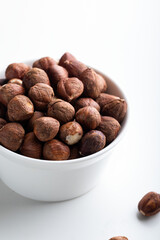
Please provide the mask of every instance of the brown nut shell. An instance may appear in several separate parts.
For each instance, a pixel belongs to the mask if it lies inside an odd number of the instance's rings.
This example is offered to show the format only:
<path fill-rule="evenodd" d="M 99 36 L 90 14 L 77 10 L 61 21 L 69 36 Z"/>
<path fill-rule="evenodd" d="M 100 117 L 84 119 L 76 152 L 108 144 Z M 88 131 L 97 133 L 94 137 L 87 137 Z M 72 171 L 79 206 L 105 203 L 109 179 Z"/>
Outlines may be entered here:
<path fill-rule="evenodd" d="M 49 160 L 66 160 L 68 159 L 70 155 L 70 151 L 69 147 L 60 141 L 55 139 L 54 139 L 50 141 L 45 143 L 43 149 L 43 153 L 44 159 Z"/>
<path fill-rule="evenodd" d="M 38 83 L 36 84 L 32 87 L 30 89 L 28 93 L 29 98 L 31 99 L 34 104 L 36 109 L 42 111 L 40 110 L 44 111 L 48 109 L 47 108 L 48 104 L 52 101 L 54 96 L 54 92 L 52 87 L 46 84 L 42 83 Z"/>
<path fill-rule="evenodd" d="M 20 153 L 25 156 L 33 158 L 41 159 L 42 153 L 42 143 L 38 140 L 33 132 L 32 132 L 25 134 L 24 140 L 20 148 Z"/>
<path fill-rule="evenodd" d="M 79 152 L 82 156 L 86 156 L 97 152 L 104 148 L 106 143 L 106 138 L 104 134 L 100 131 L 95 130 L 91 130 L 82 137 L 81 144 Z"/>
<path fill-rule="evenodd" d="M 96 101 L 100 106 L 102 108 L 107 104 L 113 101 L 113 100 L 117 100 L 121 98 L 118 97 L 110 94 L 105 93 L 101 93 L 97 99 L 96 100 Z"/>
<path fill-rule="evenodd" d="M 73 77 L 74 78 L 67 78 L 67 79 L 63 81 L 64 80 L 59 81 L 57 85 L 57 91 L 58 95 L 62 97 L 65 100 L 69 102 L 70 102 L 75 99 L 77 98 L 83 93 L 84 87 L 83 83 L 77 78 Z"/>
<path fill-rule="evenodd" d="M 30 67 L 23 63 L 13 63 L 9 65 L 6 70 L 5 74 L 7 79 L 12 79 L 14 78 L 23 79 L 23 78 L 25 74 L 30 68 Z"/>
<path fill-rule="evenodd" d="M 82 73 L 84 71 L 87 69 L 87 66 L 79 61 L 75 60 L 67 60 L 65 61 L 64 61 L 63 65 L 67 70 L 69 74 L 70 77 L 75 77 L 79 78 L 79 77 Z"/>
<path fill-rule="evenodd" d="M 29 98 L 23 95 L 18 95 L 11 99 L 11 100 L 8 105 L 8 112 L 7 110 L 8 116 L 10 121 L 22 121 L 27 120 L 31 118 L 34 112 L 34 108 L 33 104 Z"/>
<path fill-rule="evenodd" d="M 65 64 L 64 63 L 66 60 L 71 61 L 77 60 L 76 59 L 73 55 L 68 52 L 67 52 L 63 54 L 59 61 L 59 65 L 65 67 Z"/>
<path fill-rule="evenodd" d="M 7 124 L 6 120 L 2 118 L 0 118 L 0 129 L 6 124 Z"/>
<path fill-rule="evenodd" d="M 42 117 L 35 120 L 34 125 L 34 133 L 39 140 L 43 142 L 49 141 L 50 140 L 54 138 L 57 134 L 59 130 L 60 124 L 57 120 L 51 117 Z"/>
<path fill-rule="evenodd" d="M 101 93 L 105 93 L 107 90 L 107 84 L 104 78 L 99 74 L 97 74 L 98 78 L 98 80 L 100 88 Z"/>
<path fill-rule="evenodd" d="M 108 240 L 128 240 L 128 238 L 123 236 L 116 236 L 118 237 L 113 237 L 110 239 Z"/>
<path fill-rule="evenodd" d="M 35 111 L 32 116 L 29 120 L 27 126 L 27 130 L 29 131 L 33 131 L 34 124 L 35 120 L 39 118 L 44 116 L 44 113 L 39 111 Z"/>
<path fill-rule="evenodd" d="M 86 129 L 93 129 L 97 128 L 101 121 L 101 117 L 99 113 L 96 108 L 88 106 L 83 108 L 82 108 L 78 110 L 76 114 L 76 118 L 77 122 L 78 122 Z"/>
<path fill-rule="evenodd" d="M 100 111 L 100 107 L 98 103 L 91 98 L 78 98 L 80 99 L 76 100 L 75 105 L 76 112 L 77 111 L 81 108 L 88 106 L 96 108 L 99 112 Z"/>
<path fill-rule="evenodd" d="M 82 138 L 83 134 L 83 130 L 80 124 L 74 121 L 70 122 L 69 122 L 65 124 L 60 127 L 59 136 L 62 141 L 69 145 L 72 145 L 77 143 Z"/>
<path fill-rule="evenodd" d="M 140 201 L 138 205 L 138 210 L 145 216 L 150 216 L 154 215 L 160 211 L 160 194 L 159 194 L 155 192 L 150 192 L 146 194 Z"/>
<path fill-rule="evenodd" d="M 48 75 L 52 86 L 55 87 L 56 87 L 59 81 L 62 80 L 66 80 L 68 77 L 68 73 L 66 69 L 61 66 L 57 65 L 54 65 L 48 69 Z"/>
<path fill-rule="evenodd" d="M 23 84 L 22 80 L 17 78 L 12 78 L 14 79 L 11 79 L 7 82 L 9 83 L 16 84 L 22 86 Z"/>
<path fill-rule="evenodd" d="M 46 73 L 50 67 L 57 64 L 57 63 L 53 58 L 49 57 L 43 57 L 43 58 L 36 60 L 33 64 L 33 68 L 38 68 L 43 69 Z"/>
<path fill-rule="evenodd" d="M 1 144 L 8 149 L 13 151 L 17 151 L 21 145 L 22 142 L 25 134 L 25 132 L 21 124 L 17 123 L 6 123 L 0 130 L 0 144 Z"/>

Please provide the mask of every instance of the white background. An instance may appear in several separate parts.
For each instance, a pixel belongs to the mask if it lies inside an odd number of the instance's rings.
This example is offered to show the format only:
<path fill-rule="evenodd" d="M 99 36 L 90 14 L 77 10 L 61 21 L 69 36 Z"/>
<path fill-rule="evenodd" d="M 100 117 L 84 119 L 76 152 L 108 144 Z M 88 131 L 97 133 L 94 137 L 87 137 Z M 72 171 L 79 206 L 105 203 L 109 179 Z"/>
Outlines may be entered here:
<path fill-rule="evenodd" d="M 99 185 L 91 192 L 77 199 L 59 203 L 42 203 L 23 198 L 10 190 L 0 181 L 0 240 L 7 240 L 92 240 L 107 240 L 114 235 L 125 235 L 131 240 L 160 240 L 160 213 L 150 218 L 141 217 L 138 213 L 137 205 L 142 196 L 150 190 L 160 192 L 160 113 L 160 99 L 159 95 L 160 87 L 160 0 L 87 0 L 75 1 L 71 0 L 63 1 L 40 1 L 0 0 L 0 68 L 3 69 L 10 63 L 48 56 L 59 58 L 64 52 L 69 51 L 82 61 L 104 72 L 118 83 L 128 98 L 130 113 L 130 121 L 127 134 L 112 155 Z"/>

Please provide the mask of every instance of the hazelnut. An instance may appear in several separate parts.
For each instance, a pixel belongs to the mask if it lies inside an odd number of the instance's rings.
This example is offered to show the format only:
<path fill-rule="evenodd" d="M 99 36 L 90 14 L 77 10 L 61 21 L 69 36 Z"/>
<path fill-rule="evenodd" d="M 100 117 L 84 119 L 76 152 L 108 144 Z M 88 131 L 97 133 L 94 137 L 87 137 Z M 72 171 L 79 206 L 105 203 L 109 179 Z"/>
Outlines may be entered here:
<path fill-rule="evenodd" d="M 73 106 L 69 103 L 65 101 L 59 99 L 55 99 L 55 100 L 51 102 L 48 104 L 48 108 L 47 115 L 51 117 L 55 118 L 62 123 L 65 123 L 70 121 L 74 118 L 75 112 L 75 110 Z"/>
<path fill-rule="evenodd" d="M 110 239 L 108 240 L 127 240 L 129 239 L 123 236 L 116 236 L 118 237 L 113 237 Z"/>
<path fill-rule="evenodd" d="M 0 116 L 1 118 L 5 117 L 6 111 L 5 107 L 0 101 Z"/>
<path fill-rule="evenodd" d="M 46 73 L 48 71 L 49 67 L 53 66 L 54 65 L 58 63 L 56 61 L 50 57 L 44 57 L 40 59 L 35 61 L 33 64 L 33 68 L 38 68 L 43 69 Z"/>
<path fill-rule="evenodd" d="M 91 98 L 78 98 L 80 99 L 76 100 L 75 105 L 76 112 L 77 111 L 81 108 L 88 106 L 96 108 L 99 112 L 100 111 L 100 107 L 98 103 Z"/>
<path fill-rule="evenodd" d="M 53 100 L 54 92 L 52 87 L 46 84 L 42 83 L 38 83 L 36 84 L 30 88 L 30 89 L 28 93 L 29 98 L 31 99 L 34 104 L 36 109 L 38 110 L 42 110 L 43 111 L 47 110 L 47 107 L 48 103 L 52 101 Z"/>
<path fill-rule="evenodd" d="M 83 71 L 79 78 L 83 82 L 84 86 L 84 92 L 85 96 L 93 98 L 93 99 L 98 97 L 100 95 L 101 91 L 99 83 L 99 79 L 96 73 L 93 69 L 89 68 L 88 68 L 84 71 Z"/>
<path fill-rule="evenodd" d="M 27 120 L 31 118 L 34 112 L 34 107 L 32 103 L 29 98 L 23 95 L 18 95 L 11 99 L 11 100 L 8 105 L 8 116 L 10 121 L 22 121 Z"/>
<path fill-rule="evenodd" d="M 119 97 L 105 93 L 101 93 L 97 99 L 96 100 L 96 101 L 100 106 L 102 108 L 106 105 L 104 104 L 108 104 L 108 103 L 113 101 L 114 100 L 121 99 Z"/>
<path fill-rule="evenodd" d="M 22 80 L 17 78 L 12 78 L 14 79 L 10 79 L 8 82 L 8 83 L 17 84 L 21 86 L 23 85 L 23 84 Z"/>
<path fill-rule="evenodd" d="M 69 102 L 70 102 L 75 99 L 77 98 L 83 93 L 84 87 L 83 83 L 77 78 L 73 77 L 74 78 L 67 78 L 66 80 L 62 80 L 58 82 L 57 87 L 57 91 L 58 95 L 62 97 L 65 100 Z"/>
<path fill-rule="evenodd" d="M 25 134 L 24 140 L 20 148 L 20 153 L 23 155 L 28 157 L 40 159 L 42 155 L 42 143 L 38 140 L 33 132 L 32 132 Z"/>
<path fill-rule="evenodd" d="M 36 119 L 34 123 L 34 133 L 39 140 L 43 142 L 48 141 L 54 138 L 57 134 L 59 130 L 60 125 L 58 121 L 55 119 L 51 117 L 43 117 Z"/>
<path fill-rule="evenodd" d="M 104 133 L 105 137 L 106 135 L 106 140 L 107 144 L 111 143 L 117 136 L 119 131 L 121 127 L 118 121 L 115 119 L 111 117 L 107 116 L 103 116 L 102 118 L 101 116 L 101 121 L 98 127 L 96 128 L 99 130 Z"/>
<path fill-rule="evenodd" d="M 38 83 L 44 83 L 50 85 L 50 82 L 48 77 L 45 71 L 39 68 L 33 68 L 31 69 L 25 74 L 23 79 L 23 83 L 26 89 L 28 90 L 33 86 Z"/>
<path fill-rule="evenodd" d="M 35 111 L 32 116 L 29 120 L 27 125 L 27 129 L 30 131 L 33 131 L 34 123 L 36 119 L 40 119 L 39 118 L 44 116 L 44 113 L 43 112 Z"/>
<path fill-rule="evenodd" d="M 12 79 L 14 78 L 23 79 L 24 75 L 30 68 L 30 67 L 23 63 L 13 63 L 9 65 L 6 70 L 5 74 L 7 79 Z"/>
<path fill-rule="evenodd" d="M 0 118 L 0 129 L 6 124 L 7 124 L 6 120 L 2 118 Z"/>
<path fill-rule="evenodd" d="M 44 159 L 49 160 L 66 160 L 68 159 L 70 155 L 70 151 L 69 147 L 60 141 L 55 139 L 52 140 L 45 143 L 43 149 L 43 153 Z"/>
<path fill-rule="evenodd" d="M 105 93 L 107 89 L 107 84 L 104 78 L 99 74 L 97 74 L 98 78 L 99 85 L 100 87 L 100 91 L 103 93 Z"/>
<path fill-rule="evenodd" d="M 77 143 L 81 139 L 83 134 L 83 130 L 79 123 L 78 123 L 74 121 L 70 122 L 69 122 L 61 126 L 60 129 L 59 136 L 62 141 L 69 145 L 72 145 Z"/>
<path fill-rule="evenodd" d="M 150 192 L 146 194 L 140 201 L 138 205 L 138 210 L 145 216 L 150 216 L 154 215 L 160 211 L 160 194 L 154 192 Z"/>
<path fill-rule="evenodd" d="M 17 95 L 23 95 L 25 92 L 24 88 L 21 86 L 16 84 L 10 83 L 3 85 L 0 89 L 0 102 L 6 106 L 7 106 L 7 105 L 11 99 Z"/>
<path fill-rule="evenodd" d="M 64 61 L 63 65 L 67 70 L 69 74 L 70 77 L 75 77 L 79 78 L 79 77 L 82 73 L 84 71 L 87 69 L 87 66 L 79 61 L 75 60 L 67 60 L 65 61 Z"/>
<path fill-rule="evenodd" d="M 22 142 L 25 134 L 25 132 L 21 124 L 17 123 L 6 123 L 0 130 L 0 144 L 1 144 L 8 149 L 13 151 L 17 151 L 21 145 Z"/>
<path fill-rule="evenodd" d="M 88 106 L 86 107 L 84 107 L 78 110 L 76 114 L 76 118 L 77 122 L 79 122 L 84 128 L 89 129 L 95 129 L 99 125 L 101 121 L 101 117 L 99 113 L 96 108 Z"/>
<path fill-rule="evenodd" d="M 69 158 L 70 160 L 73 159 L 81 158 L 82 157 L 79 153 L 79 147 L 76 145 L 72 145 L 74 146 L 70 146 L 70 154 Z"/>
<path fill-rule="evenodd" d="M 48 75 L 52 86 L 55 87 L 56 87 L 58 82 L 61 80 L 66 80 L 64 79 L 68 78 L 68 73 L 66 69 L 61 66 L 57 65 L 54 65 L 48 69 Z"/>
<path fill-rule="evenodd" d="M 59 61 L 59 65 L 65 67 L 64 61 L 65 62 L 66 60 L 70 61 L 73 61 L 77 59 L 71 54 L 67 52 L 64 54 L 63 55 L 60 59 Z"/>
<path fill-rule="evenodd" d="M 7 83 L 9 81 L 6 79 L 0 79 L 0 86 L 1 86 Z"/>
<path fill-rule="evenodd" d="M 104 134 L 100 131 L 95 130 L 91 130 L 82 137 L 81 144 L 79 152 L 82 156 L 86 156 L 97 152 L 104 148 L 106 143 L 106 138 Z"/>

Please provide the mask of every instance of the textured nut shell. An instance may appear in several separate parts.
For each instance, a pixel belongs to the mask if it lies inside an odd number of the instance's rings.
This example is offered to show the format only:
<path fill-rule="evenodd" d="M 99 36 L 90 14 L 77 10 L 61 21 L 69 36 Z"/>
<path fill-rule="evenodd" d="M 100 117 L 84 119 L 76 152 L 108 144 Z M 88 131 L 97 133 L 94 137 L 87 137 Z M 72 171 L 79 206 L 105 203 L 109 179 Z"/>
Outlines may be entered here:
<path fill-rule="evenodd" d="M 80 149 L 79 153 L 83 156 L 86 156 L 97 152 L 104 148 L 106 143 L 106 138 L 104 134 L 100 131 L 95 130 L 91 130 L 82 137 Z"/>
<path fill-rule="evenodd" d="M 23 140 L 25 132 L 21 124 L 17 123 L 6 123 L 0 130 L 0 143 L 5 147 L 10 150 L 15 151 L 17 151 L 19 148 Z"/>
<path fill-rule="evenodd" d="M 75 109 L 74 108 L 71 104 L 65 101 L 61 100 L 54 100 L 54 101 L 48 104 L 48 110 L 47 115 L 51 117 L 55 118 L 62 123 L 65 123 L 71 121 L 74 117 L 75 113 Z"/>
<path fill-rule="evenodd" d="M 10 64 L 7 68 L 5 74 L 7 79 L 12 79 L 14 78 L 23 79 L 24 75 L 30 68 L 30 67 L 23 63 L 12 63 L 14 64 Z"/>
<path fill-rule="evenodd" d="M 106 104 L 107 104 L 112 101 L 116 99 L 121 99 L 119 97 L 105 93 L 101 93 L 97 99 L 96 100 L 96 101 L 100 106 L 102 109 L 105 105 Z"/>
<path fill-rule="evenodd" d="M 94 99 L 98 97 L 100 95 L 101 91 L 98 81 L 99 81 L 98 77 L 96 73 L 93 69 L 88 68 L 83 72 L 82 73 L 79 78 L 83 82 L 84 86 L 84 92 L 87 97 L 90 97 Z"/>
<path fill-rule="evenodd" d="M 70 150 L 68 146 L 58 140 L 54 139 L 50 141 L 45 143 L 43 149 L 43 153 L 44 159 L 49 160 L 67 160 L 69 158 L 70 154 Z"/>
<path fill-rule="evenodd" d="M 67 52 L 63 54 L 59 61 L 59 65 L 65 67 L 64 61 L 65 62 L 66 60 L 70 61 L 73 60 L 73 61 L 77 59 L 71 54 Z"/>
<path fill-rule="evenodd" d="M 10 121 L 22 121 L 27 120 L 31 118 L 34 112 L 34 107 L 32 103 L 29 98 L 23 95 L 17 95 L 9 102 L 8 107 L 8 112 L 7 110 L 8 116 Z"/>
<path fill-rule="evenodd" d="M 123 236 L 116 236 L 118 237 L 113 237 L 110 239 L 108 240 L 128 240 L 128 238 Z"/>
<path fill-rule="evenodd" d="M 100 111 L 100 107 L 98 103 L 91 98 L 79 98 L 75 103 L 75 108 L 77 112 L 80 108 L 82 108 L 88 106 L 96 108 L 99 112 Z"/>
<path fill-rule="evenodd" d="M 41 69 L 37 68 L 33 68 L 31 69 L 25 74 L 23 79 L 23 83 L 26 89 L 28 90 L 33 86 L 38 83 L 44 83 L 50 85 L 50 82 L 48 77 L 45 71 Z"/>
<path fill-rule="evenodd" d="M 52 58 L 50 57 L 43 57 L 43 58 L 36 60 L 33 64 L 33 68 L 38 68 L 42 69 L 47 72 L 49 68 L 50 67 L 58 63 Z"/>
<path fill-rule="evenodd" d="M 98 127 L 96 128 L 99 130 L 104 133 L 105 137 L 106 135 L 106 140 L 108 144 L 110 143 L 116 138 L 121 127 L 118 121 L 115 119 L 111 117 L 106 116 L 102 116 L 104 117 L 101 117 L 101 121 Z"/>
<path fill-rule="evenodd" d="M 24 88 L 21 86 L 16 84 L 10 83 L 3 85 L 0 89 L 0 102 L 6 106 L 7 106 L 7 105 L 11 99 L 17 95 L 23 95 L 25 92 Z"/>
<path fill-rule="evenodd" d="M 103 93 L 105 93 L 107 90 L 107 84 L 104 78 L 99 74 L 97 74 L 98 78 L 98 82 L 100 87 L 100 91 Z"/>
<path fill-rule="evenodd" d="M 42 112 L 36 111 L 32 114 L 34 115 L 29 119 L 27 126 L 28 131 L 33 131 L 34 124 L 35 120 L 39 118 L 44 116 L 44 113 Z"/>
<path fill-rule="evenodd" d="M 20 148 L 20 152 L 21 154 L 26 156 L 28 157 L 40 159 L 42 155 L 42 143 L 38 140 L 33 132 L 29 132 L 31 133 L 26 134 L 24 138 L 24 140 Z"/>
<path fill-rule="evenodd" d="M 81 139 L 83 134 L 83 130 L 79 123 L 78 123 L 74 121 L 70 122 L 69 122 L 65 124 L 60 127 L 59 136 L 62 141 L 69 145 L 72 145 L 77 143 Z"/>
<path fill-rule="evenodd" d="M 57 91 L 58 95 L 59 95 L 65 100 L 69 102 L 70 102 L 75 99 L 79 97 L 83 93 L 84 87 L 83 83 L 77 78 L 72 77 L 74 78 L 69 78 L 64 81 L 62 80 L 58 82 L 57 87 Z"/>
<path fill-rule="evenodd" d="M 66 80 L 64 79 L 68 78 L 68 73 L 66 69 L 61 66 L 57 65 L 54 65 L 48 69 L 48 75 L 52 86 L 55 87 L 60 80 Z"/>
<path fill-rule="evenodd" d="M 54 138 L 57 134 L 59 130 L 60 124 L 57 120 L 51 117 L 42 117 L 35 120 L 34 127 L 34 133 L 39 140 L 43 142 L 48 141 Z"/>
<path fill-rule="evenodd" d="M 65 61 L 64 61 L 63 65 L 67 70 L 69 74 L 70 77 L 75 77 L 79 78 L 79 77 L 82 73 L 84 71 L 87 69 L 87 66 L 79 61 L 75 60 L 67 60 Z"/>
<path fill-rule="evenodd" d="M 23 84 L 22 80 L 17 78 L 12 78 L 14 79 L 11 79 L 7 82 L 9 83 L 16 84 L 22 86 Z"/>
<path fill-rule="evenodd" d="M 0 118 L 0 129 L 6 124 L 7 124 L 6 120 L 2 118 Z"/>
<path fill-rule="evenodd" d="M 29 92 L 28 93 L 29 98 L 31 99 L 34 104 L 36 109 L 38 110 L 42 110 L 43 111 L 47 110 L 48 103 L 49 103 L 53 100 L 54 94 L 53 88 L 50 86 L 46 84 L 42 83 L 37 83 L 37 84 L 30 88 Z"/>
<path fill-rule="evenodd" d="M 154 215 L 160 211 L 160 194 L 154 192 L 150 192 L 146 194 L 141 200 L 138 205 L 138 210 L 145 216 L 150 216 Z"/>
<path fill-rule="evenodd" d="M 70 147 L 70 154 L 69 159 L 74 159 L 82 157 L 79 153 L 79 146 L 77 145 L 73 145 L 71 146 Z"/>
<path fill-rule="evenodd" d="M 82 108 L 78 110 L 76 114 L 76 118 L 77 122 L 79 122 L 84 128 L 89 129 L 95 129 L 99 125 L 101 121 L 101 117 L 99 113 L 96 108 L 88 106 L 83 108 Z"/>

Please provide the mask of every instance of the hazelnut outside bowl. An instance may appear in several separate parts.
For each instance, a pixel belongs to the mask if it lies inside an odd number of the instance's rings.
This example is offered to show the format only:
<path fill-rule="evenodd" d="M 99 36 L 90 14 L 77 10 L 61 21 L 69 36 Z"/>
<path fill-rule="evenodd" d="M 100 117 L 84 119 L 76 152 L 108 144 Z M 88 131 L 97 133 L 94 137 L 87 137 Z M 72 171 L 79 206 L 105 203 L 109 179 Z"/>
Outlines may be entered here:
<path fill-rule="evenodd" d="M 0 145 L 0 177 L 3 182 L 10 188 L 14 191 L 25 197 L 36 200 L 43 201 L 62 201 L 71 199 L 82 195 L 86 193 L 95 187 L 98 182 L 98 180 L 102 174 L 111 152 L 112 152 L 124 134 L 125 132 L 128 121 L 128 111 L 123 121 L 121 129 L 116 139 L 106 147 L 100 151 L 91 155 L 84 157 L 70 160 L 62 161 L 52 161 L 36 159 L 24 156 L 11 151 L 7 149 Z M 99 73 L 104 77 L 107 82 L 108 88 L 108 93 L 116 95 L 122 98 L 126 99 L 123 93 L 117 85 L 105 75 L 96 70 Z M 31 66 L 34 61 L 31 61 L 26 63 Z M 0 77 L 4 77 L 4 72 L 0 73 Z"/>

